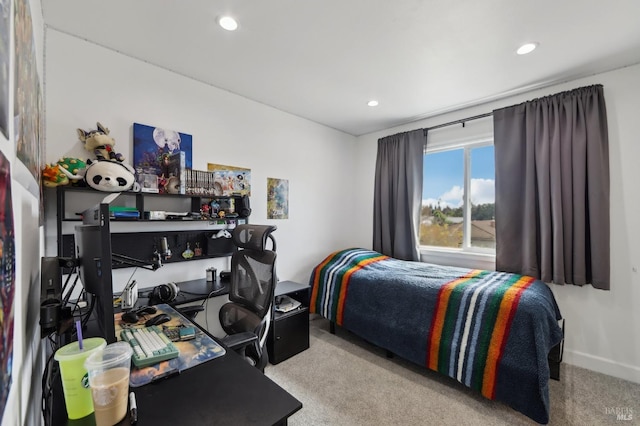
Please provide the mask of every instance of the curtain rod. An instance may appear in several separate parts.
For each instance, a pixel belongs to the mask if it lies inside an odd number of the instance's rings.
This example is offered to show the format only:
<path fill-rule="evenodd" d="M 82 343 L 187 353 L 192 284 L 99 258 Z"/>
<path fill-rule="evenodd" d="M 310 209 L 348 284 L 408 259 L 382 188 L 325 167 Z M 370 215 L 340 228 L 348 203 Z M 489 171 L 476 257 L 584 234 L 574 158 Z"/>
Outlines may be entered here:
<path fill-rule="evenodd" d="M 464 126 L 467 121 L 470 121 L 487 117 L 491 116 L 494 114 L 491 112 L 487 113 L 486 113 L 470 117 L 449 122 L 437 125 L 431 127 L 425 128 L 425 132 L 436 129 L 449 126 L 458 124 L 462 124 L 464 128 Z"/>

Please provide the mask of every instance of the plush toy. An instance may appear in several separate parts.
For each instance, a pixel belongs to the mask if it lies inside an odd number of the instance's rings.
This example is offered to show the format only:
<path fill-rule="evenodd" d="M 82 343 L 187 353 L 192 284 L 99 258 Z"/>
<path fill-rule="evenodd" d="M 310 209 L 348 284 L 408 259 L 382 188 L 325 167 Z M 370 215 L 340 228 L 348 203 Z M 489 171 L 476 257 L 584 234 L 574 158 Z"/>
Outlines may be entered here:
<path fill-rule="evenodd" d="M 63 157 L 56 163 L 46 164 L 42 172 L 42 179 L 44 187 L 54 187 L 64 185 L 80 183 L 84 177 L 84 172 L 86 167 L 86 163 L 79 159 L 67 157 Z"/>
<path fill-rule="evenodd" d="M 97 130 L 91 130 L 87 132 L 78 128 L 77 131 L 79 138 L 84 144 L 86 149 L 94 154 L 97 160 L 115 160 L 121 163 L 124 159 L 124 156 L 120 153 L 116 153 L 114 149 L 115 141 L 109 134 L 109 129 L 98 122 L 97 125 Z"/>
<path fill-rule="evenodd" d="M 120 192 L 129 190 L 136 187 L 135 172 L 128 164 L 107 160 L 99 160 L 97 161 L 88 161 L 88 166 L 86 170 L 84 178 L 87 184 L 92 188 L 100 191 L 111 192 Z"/>
<path fill-rule="evenodd" d="M 85 162 L 77 158 L 63 157 L 58 160 L 57 164 L 62 173 L 66 175 L 69 180 L 73 183 L 76 183 L 80 181 L 84 178 L 85 171 L 87 166 Z"/>
<path fill-rule="evenodd" d="M 42 172 L 42 182 L 45 187 L 54 187 L 64 185 L 68 185 L 70 181 L 68 177 L 64 174 L 57 164 L 46 164 Z"/>

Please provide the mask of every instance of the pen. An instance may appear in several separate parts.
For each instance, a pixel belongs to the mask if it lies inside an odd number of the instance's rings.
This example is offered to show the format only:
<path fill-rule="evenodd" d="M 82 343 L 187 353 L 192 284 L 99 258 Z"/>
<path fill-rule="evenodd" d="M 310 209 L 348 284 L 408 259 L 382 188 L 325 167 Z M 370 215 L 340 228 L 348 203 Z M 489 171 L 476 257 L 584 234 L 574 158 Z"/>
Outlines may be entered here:
<path fill-rule="evenodd" d="M 130 402 L 130 423 L 132 424 L 136 424 L 137 422 L 137 406 L 136 402 L 135 393 L 134 392 L 130 392 L 129 398 Z"/>

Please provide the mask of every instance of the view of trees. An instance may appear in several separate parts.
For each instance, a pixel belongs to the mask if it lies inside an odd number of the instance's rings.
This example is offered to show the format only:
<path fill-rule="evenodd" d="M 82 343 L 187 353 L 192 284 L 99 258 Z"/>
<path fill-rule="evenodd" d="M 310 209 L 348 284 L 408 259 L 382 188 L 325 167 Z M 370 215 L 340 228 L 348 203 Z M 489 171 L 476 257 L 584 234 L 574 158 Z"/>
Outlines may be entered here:
<path fill-rule="evenodd" d="M 463 207 L 454 208 L 446 206 L 445 207 L 429 205 L 424 205 L 421 210 L 420 245 L 430 245 L 444 247 L 461 248 L 463 243 Z M 479 221 L 494 220 L 495 216 L 495 203 L 489 203 L 485 204 L 471 205 L 471 221 Z"/>
<path fill-rule="evenodd" d="M 443 208 L 436 206 L 425 205 L 427 206 L 422 206 L 421 213 L 422 218 L 428 218 L 432 216 L 445 217 L 456 217 L 463 218 L 463 207 L 452 208 L 447 206 Z M 480 204 L 476 205 L 472 203 L 471 208 L 471 220 L 493 220 L 495 217 L 495 203 Z"/>
<path fill-rule="evenodd" d="M 420 225 L 420 245 L 429 245 L 443 247 L 461 248 L 463 241 L 463 229 L 460 223 L 452 226 L 446 223 L 442 225 L 423 223 Z"/>

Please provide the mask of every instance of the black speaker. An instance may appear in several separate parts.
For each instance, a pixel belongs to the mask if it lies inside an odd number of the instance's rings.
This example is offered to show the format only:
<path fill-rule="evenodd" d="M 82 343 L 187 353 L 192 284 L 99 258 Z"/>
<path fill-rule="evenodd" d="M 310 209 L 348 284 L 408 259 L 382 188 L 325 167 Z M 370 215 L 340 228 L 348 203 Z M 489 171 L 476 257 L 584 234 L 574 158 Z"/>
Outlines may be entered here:
<path fill-rule="evenodd" d="M 162 284 L 157 286 L 153 289 L 151 294 L 151 298 L 164 303 L 168 303 L 174 301 L 179 293 L 179 289 L 175 283 L 171 282 L 167 284 Z"/>
<path fill-rule="evenodd" d="M 40 307 L 40 325 L 42 329 L 56 329 L 60 319 L 62 304 L 62 281 L 61 264 L 67 263 L 56 257 L 41 257 L 41 284 Z"/>
<path fill-rule="evenodd" d="M 235 202 L 236 212 L 239 216 L 244 218 L 250 216 L 251 212 L 249 196 L 245 195 L 237 196 Z"/>

